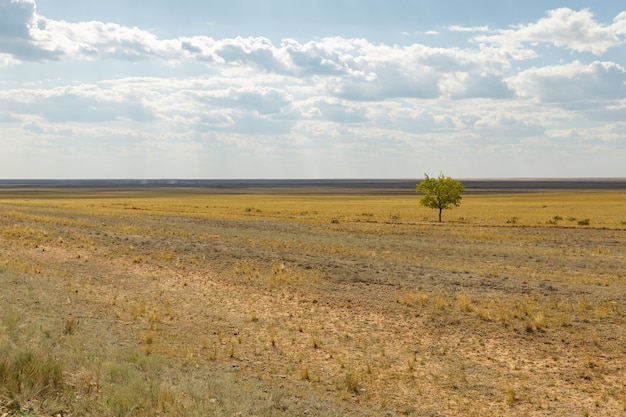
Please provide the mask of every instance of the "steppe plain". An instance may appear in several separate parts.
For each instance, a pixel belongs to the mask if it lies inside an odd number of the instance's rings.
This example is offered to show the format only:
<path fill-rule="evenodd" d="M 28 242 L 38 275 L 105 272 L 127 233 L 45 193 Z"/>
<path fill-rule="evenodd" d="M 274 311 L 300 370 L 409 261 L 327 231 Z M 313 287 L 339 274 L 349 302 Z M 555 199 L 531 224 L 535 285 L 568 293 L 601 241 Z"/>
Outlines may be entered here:
<path fill-rule="evenodd" d="M 258 182 L 240 183 L 63 183 L 7 182 L 0 184 L 0 415 L 111 416 L 337 416 L 626 416 L 626 181 L 468 181 L 461 207 L 444 212 L 444 223 L 437 223 L 435 211 L 419 206 L 414 182 Z"/>

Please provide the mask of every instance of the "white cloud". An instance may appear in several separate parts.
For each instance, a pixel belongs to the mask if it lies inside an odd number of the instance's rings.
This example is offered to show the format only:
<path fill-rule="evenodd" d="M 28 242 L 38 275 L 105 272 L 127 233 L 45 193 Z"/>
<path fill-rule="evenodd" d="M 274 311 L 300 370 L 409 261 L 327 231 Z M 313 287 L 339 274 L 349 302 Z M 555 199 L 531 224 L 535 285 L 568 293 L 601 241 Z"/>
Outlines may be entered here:
<path fill-rule="evenodd" d="M 0 0 L 0 54 L 6 54 L 12 56 L 13 60 L 4 59 L 0 59 L 0 63 L 5 65 L 17 63 L 14 60 L 29 60 L 37 61 L 44 59 L 54 59 L 58 58 L 58 54 L 39 45 L 33 36 L 33 32 L 38 31 L 41 23 L 40 19 L 36 14 L 36 8 L 34 0 Z"/>
<path fill-rule="evenodd" d="M 17 151 L 27 160 L 45 152 L 61 166 L 74 158 L 91 159 L 95 172 L 105 172 L 119 154 L 129 164 L 119 176 L 304 176 L 302 172 L 313 172 L 317 176 L 410 176 L 416 166 L 432 167 L 434 171 L 477 163 L 483 175 L 511 168 L 518 153 L 531 161 L 532 149 L 560 150 L 569 139 L 580 149 L 591 145 L 585 135 L 593 135 L 593 141 L 615 148 L 626 127 L 626 70 L 613 54 L 589 63 L 587 53 L 601 54 L 624 43 L 626 32 L 626 11 L 617 15 L 611 24 L 597 23 L 589 10 L 556 9 L 537 22 L 501 30 L 484 27 L 448 26 L 455 39 L 466 37 L 476 43 L 445 44 L 446 31 L 435 39 L 439 47 L 420 44 L 390 45 L 361 38 L 328 37 L 302 41 L 286 38 L 278 42 L 262 36 L 216 39 L 206 36 L 182 36 L 164 40 L 144 29 L 96 21 L 72 23 L 38 16 L 34 1 L 0 0 L 0 64 L 8 74 L 18 74 L 14 81 L 0 83 L 0 126 L 10 142 L 11 156 L 0 155 L 0 177 L 12 176 Z M 562 62 L 539 57 L 542 43 L 570 49 Z M 62 72 L 78 63 L 82 70 L 98 69 L 85 81 L 78 70 L 66 76 Z M 89 163 L 67 175 L 89 177 Z M 379 162 L 389 171 L 368 171 Z M 285 166 L 307 171 L 280 171 Z M 164 160 L 172 167 L 158 171 Z M 147 67 L 151 76 L 140 76 Z"/>
<path fill-rule="evenodd" d="M 583 128 L 550 129 L 546 131 L 546 135 L 557 140 L 565 140 L 569 143 L 577 143 L 581 145 L 586 145 L 596 143 L 622 143 L 621 148 L 626 151 L 626 141 L 623 140 L 626 133 L 626 125 L 618 123 L 611 124 L 603 124 L 597 127 Z"/>
<path fill-rule="evenodd" d="M 596 61 L 587 65 L 577 61 L 568 64 L 560 65 L 552 65 L 538 68 L 534 67 L 524 71 L 511 78 L 509 82 L 516 90 L 518 95 L 525 97 L 535 97 L 544 102 L 553 103 L 561 103 L 565 105 L 573 101 L 581 101 L 592 103 L 596 101 L 617 100 L 626 97 L 626 70 L 621 66 L 612 62 L 602 62 Z"/>
<path fill-rule="evenodd" d="M 179 42 L 174 41 L 160 40 L 150 32 L 134 27 L 130 28 L 114 24 L 94 21 L 90 22 L 72 23 L 61 21 L 42 19 L 43 23 L 40 28 L 31 31 L 34 39 L 44 49 L 56 52 L 63 55 L 78 56 L 88 59 L 99 58 L 106 58 L 126 60 L 135 60 L 157 58 L 166 60 L 178 58 L 180 51 Z"/>
<path fill-rule="evenodd" d="M 257 112 L 261 114 L 267 114 L 280 113 L 282 109 L 288 105 L 291 101 L 290 94 L 285 91 L 270 87 L 259 86 L 257 87 L 229 87 L 225 89 L 220 89 L 200 91 L 190 94 L 194 99 L 204 104 L 216 107 L 242 108 Z"/>
<path fill-rule="evenodd" d="M 308 99 L 294 105 L 296 111 L 297 110 L 301 117 L 309 119 L 320 120 L 325 120 L 338 123 L 364 123 L 370 121 L 370 116 L 366 105 L 349 101 L 340 100 L 335 98 L 325 97 L 315 97 L 317 98 Z"/>
<path fill-rule="evenodd" d="M 489 27 L 487 26 L 480 26 L 468 27 L 457 25 L 452 25 L 447 28 L 447 29 L 453 32 L 489 32 Z"/>
<path fill-rule="evenodd" d="M 43 124 L 39 122 L 35 121 L 26 122 L 22 127 L 23 130 L 34 134 L 55 135 L 70 136 L 74 134 L 74 128 L 67 126 L 60 126 L 47 124 Z"/>
<path fill-rule="evenodd" d="M 500 31 L 495 35 L 478 36 L 473 39 L 481 43 L 478 49 L 434 48 L 418 44 L 406 46 L 375 45 L 363 39 L 325 38 L 304 43 L 286 39 L 276 47 L 268 38 L 252 37 L 217 40 L 204 36 L 162 40 L 146 30 L 97 21 L 73 23 L 37 16 L 34 2 L 0 0 L 12 23 L 4 28 L 4 35 L 23 40 L 21 45 L 9 47 L 4 43 L 4 56 L 16 59 L 51 59 L 65 55 L 85 59 L 148 60 L 204 62 L 220 72 L 241 68 L 295 78 L 306 77 L 330 94 L 343 99 L 376 101 L 406 97 L 430 99 L 445 95 L 459 99 L 483 97 L 504 98 L 510 96 L 510 90 L 500 76 L 510 68 L 512 60 L 525 60 L 538 57 L 536 52 L 523 45 L 530 42 L 548 42 L 580 51 L 599 53 L 622 42 L 621 35 L 626 33 L 626 13 L 619 14 L 612 25 L 599 25 L 588 10 L 576 12 L 566 8 L 550 11 L 547 17 L 535 23 Z M 64 98 L 81 108 L 76 117 L 87 117 L 90 111 L 105 118 L 118 118 L 113 109 L 107 109 L 107 103 L 120 104 L 110 98 L 98 103 L 84 103 L 74 96 L 69 95 Z M 274 110 L 269 110 L 271 97 L 256 98 L 258 112 L 277 111 L 287 103 L 284 98 L 274 97 Z M 149 118 L 149 111 L 138 104 L 129 110 L 132 119 Z M 450 26 L 449 30 L 460 32 L 485 32 L 490 29 L 484 26 L 476 27 Z M 255 100 L 249 95 L 233 99 L 241 102 Z M 523 97 L 534 90 L 529 86 L 520 90 Z M 265 100 L 263 107 L 258 100 Z M 225 100 L 224 104 L 236 104 Z"/>
<path fill-rule="evenodd" d="M 484 75 L 472 73 L 456 73 L 442 80 L 441 84 L 444 94 L 454 99 L 492 98 L 497 99 L 504 99 L 512 97 L 515 93 L 511 89 L 502 77 L 494 75 Z"/>
<path fill-rule="evenodd" d="M 145 105 L 137 94 L 130 92 L 125 92 L 102 89 L 94 85 L 82 85 L 49 89 L 29 90 L 25 89 L 0 91 L 0 103 L 11 109 L 14 114 L 29 114 L 40 115 L 44 120 L 62 122 L 72 121 L 83 122 L 103 122 L 121 119 L 127 119 L 137 121 L 151 121 L 155 117 L 152 109 Z"/>
<path fill-rule="evenodd" d="M 438 74 L 428 71 L 423 71 L 416 70 L 411 73 L 403 72 L 401 68 L 396 68 L 390 65 L 386 67 L 380 67 L 376 78 L 370 81 L 337 77 L 327 79 L 326 88 L 329 93 L 340 98 L 358 101 L 379 101 L 388 99 L 408 97 L 428 99 L 437 97 L 440 93 L 438 85 Z"/>
<path fill-rule="evenodd" d="M 21 0 L 17 1 L 11 0 L 3 0 L 0 4 L 0 38 L 5 38 L 30 39 L 30 35 L 29 31 L 31 27 L 35 25 L 35 2 L 31 0 Z"/>
<path fill-rule="evenodd" d="M 404 31 L 403 30 L 402 35 L 407 36 L 428 35 L 431 36 L 435 36 L 440 34 L 440 32 L 436 30 L 428 30 L 426 31 L 420 31 L 410 32 Z"/>
<path fill-rule="evenodd" d="M 0 52 L 18 59 L 39 61 L 59 58 L 63 56 L 86 60 L 109 59 L 130 61 L 141 60 L 157 60 L 170 62 L 197 61 L 219 68 L 246 67 L 271 73 L 289 75 L 294 77 L 335 76 L 348 77 L 349 81 L 339 90 L 344 96 L 360 97 L 353 90 L 359 90 L 363 81 L 364 97 L 375 99 L 399 96 L 397 84 L 404 80 L 408 82 L 407 95 L 429 97 L 437 94 L 436 81 L 433 76 L 436 72 L 482 69 L 489 72 L 500 71 L 509 66 L 510 57 L 485 48 L 466 50 L 455 48 L 433 48 L 417 44 L 402 47 L 393 45 L 375 45 L 364 39 L 351 39 L 333 37 L 302 43 L 285 38 L 278 46 L 264 37 L 241 37 L 217 40 L 205 36 L 185 37 L 164 40 L 145 30 L 96 21 L 73 23 L 37 16 L 34 3 L 1 1 L 15 19 L 14 29 L 7 29 L 7 33 L 17 33 L 22 42 L 0 44 Z"/>
<path fill-rule="evenodd" d="M 475 42 L 497 45 L 511 50 L 524 49 L 526 44 L 538 43 L 549 44 L 570 49 L 577 52 L 589 52 L 597 55 L 601 55 L 611 48 L 624 43 L 624 36 L 626 32 L 626 13 L 620 13 L 610 25 L 604 25 L 595 21 L 593 13 L 587 9 L 577 11 L 567 8 L 562 8 L 548 11 L 548 16 L 528 25 L 520 25 L 510 29 L 500 30 L 494 35 L 482 35 L 475 37 Z"/>

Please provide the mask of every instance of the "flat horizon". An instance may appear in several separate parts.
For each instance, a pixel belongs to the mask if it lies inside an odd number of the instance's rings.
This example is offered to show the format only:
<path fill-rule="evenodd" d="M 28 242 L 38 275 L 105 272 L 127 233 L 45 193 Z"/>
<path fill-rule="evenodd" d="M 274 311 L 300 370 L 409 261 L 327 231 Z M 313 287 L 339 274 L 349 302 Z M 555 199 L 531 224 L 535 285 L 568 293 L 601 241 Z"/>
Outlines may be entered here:
<path fill-rule="evenodd" d="M 279 194 L 285 193 L 304 194 L 379 194 L 384 195 L 414 193 L 416 184 L 422 179 L 418 178 L 392 179 L 358 178 L 350 179 L 335 178 L 331 179 L 58 179 L 26 179 L 0 180 L 0 189 L 17 190 L 106 190 L 110 191 L 121 190 L 145 190 L 154 189 L 175 191 L 180 190 L 192 190 L 211 193 L 256 193 Z M 500 192 L 554 191 L 558 190 L 577 191 L 626 190 L 626 178 L 528 178 L 522 179 L 493 178 L 475 179 L 459 179 L 465 186 L 467 193 Z"/>

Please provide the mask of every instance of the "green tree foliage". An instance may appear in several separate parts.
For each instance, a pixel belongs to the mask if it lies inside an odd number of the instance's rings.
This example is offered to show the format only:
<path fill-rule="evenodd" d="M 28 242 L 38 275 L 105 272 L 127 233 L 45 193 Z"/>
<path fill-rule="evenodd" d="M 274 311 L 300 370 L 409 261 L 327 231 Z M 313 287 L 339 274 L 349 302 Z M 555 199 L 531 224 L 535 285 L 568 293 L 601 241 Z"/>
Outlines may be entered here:
<path fill-rule="evenodd" d="M 420 204 L 426 207 L 439 210 L 439 222 L 442 222 L 442 210 L 449 209 L 460 206 L 462 198 L 460 194 L 464 191 L 465 187 L 462 183 L 449 177 L 440 174 L 438 178 L 432 178 L 425 174 L 425 179 L 416 185 L 416 192 L 425 194 L 420 201 Z"/>

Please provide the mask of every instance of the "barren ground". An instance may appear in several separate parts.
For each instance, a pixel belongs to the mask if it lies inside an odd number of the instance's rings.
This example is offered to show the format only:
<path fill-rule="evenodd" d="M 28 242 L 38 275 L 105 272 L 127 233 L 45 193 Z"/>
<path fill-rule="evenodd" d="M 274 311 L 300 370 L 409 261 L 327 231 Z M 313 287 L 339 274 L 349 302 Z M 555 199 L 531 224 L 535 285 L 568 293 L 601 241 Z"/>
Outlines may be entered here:
<path fill-rule="evenodd" d="M 122 349 L 137 349 L 143 355 L 162 360 L 157 374 L 175 387 L 185 380 L 223 379 L 227 389 L 202 384 L 208 415 L 239 415 L 598 416 L 626 416 L 626 199 L 620 194 L 599 193 L 576 199 L 539 193 L 524 194 L 525 214 L 516 213 L 517 198 L 509 201 L 505 195 L 468 197 L 461 208 L 444 214 L 444 224 L 433 223 L 434 214 L 403 196 L 277 196 L 168 193 L 151 191 L 67 194 L 59 190 L 20 194 L 7 190 L 0 197 L 0 303 L 25 323 L 34 324 L 54 335 L 51 353 L 64 364 L 64 379 L 76 395 L 107 402 L 103 364 Z M 57 400 L 37 397 L 32 413 L 100 414 L 66 395 Z M 0 342 L 9 347 L 30 339 L 13 338 L 6 312 Z M 92 361 L 72 361 L 72 355 L 106 348 L 106 355 Z M 597 213 L 588 226 L 578 224 L 569 212 Z M 512 210 L 501 218 L 491 218 L 490 201 Z M 9 412 L 9 396 L 0 389 L 0 411 Z M 611 223 L 600 224 L 604 203 Z M 240 395 L 225 395 L 239 386 Z"/>

